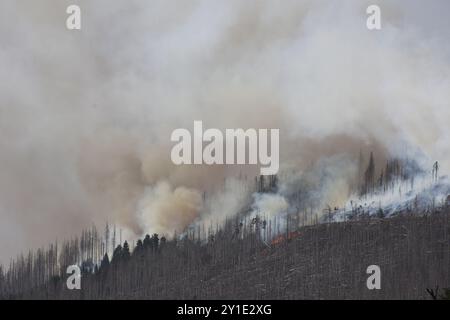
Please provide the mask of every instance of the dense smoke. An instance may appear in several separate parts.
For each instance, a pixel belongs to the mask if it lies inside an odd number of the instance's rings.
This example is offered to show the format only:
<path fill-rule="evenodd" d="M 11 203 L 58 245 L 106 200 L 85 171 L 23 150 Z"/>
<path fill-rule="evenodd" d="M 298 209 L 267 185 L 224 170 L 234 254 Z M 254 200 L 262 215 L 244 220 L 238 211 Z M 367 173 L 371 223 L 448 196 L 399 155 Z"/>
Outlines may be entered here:
<path fill-rule="evenodd" d="M 255 210 L 269 207 L 276 211 L 285 211 L 292 187 L 308 184 L 309 200 L 320 206 L 345 204 L 357 177 L 359 152 L 374 152 L 378 164 L 392 155 L 413 158 L 426 170 L 431 170 L 432 162 L 440 160 L 442 174 L 450 170 L 450 89 L 449 1 L 377 1 L 382 11 L 382 31 L 369 31 L 366 27 L 366 7 L 374 1 L 156 1 L 49 1 L 2 0 L 0 4 L 0 156 L 0 240 L 2 244 L 0 259 L 4 262 L 18 252 L 78 233 L 82 228 L 94 223 L 101 226 L 107 221 L 120 225 L 129 237 L 155 232 L 170 234 L 200 220 L 213 223 L 233 215 L 247 203 Z M 192 130 L 193 120 L 202 120 L 206 128 L 280 128 L 280 194 L 273 199 L 250 195 L 259 168 L 248 166 L 174 166 L 170 160 L 170 134 L 176 127 Z M 66 6 L 79 3 L 82 11 L 82 31 L 70 31 L 65 28 Z"/>
<path fill-rule="evenodd" d="M 139 204 L 139 211 L 143 230 L 152 230 L 155 232 L 163 233 L 169 230 L 184 230 L 185 227 L 193 222 L 202 208 L 202 198 L 198 191 L 181 187 L 177 187 L 174 191 L 167 182 L 159 182 L 154 188 L 149 187 L 145 192 Z"/>

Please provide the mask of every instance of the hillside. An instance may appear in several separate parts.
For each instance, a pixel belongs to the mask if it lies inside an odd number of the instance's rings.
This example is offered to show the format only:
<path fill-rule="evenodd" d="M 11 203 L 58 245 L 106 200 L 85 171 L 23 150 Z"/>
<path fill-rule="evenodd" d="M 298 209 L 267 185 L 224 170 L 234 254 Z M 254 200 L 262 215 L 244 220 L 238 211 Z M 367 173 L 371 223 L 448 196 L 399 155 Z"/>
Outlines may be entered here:
<path fill-rule="evenodd" d="M 256 234 L 249 232 L 242 238 L 237 239 L 224 230 L 220 231 L 206 243 L 190 240 L 159 242 L 157 246 L 148 242 L 128 254 L 128 245 L 117 249 L 111 263 L 103 261 L 99 270 L 85 273 L 82 278 L 82 289 L 69 291 L 65 287 L 65 280 L 56 277 L 37 289 L 15 294 L 15 298 L 86 299 L 303 299 L 429 299 L 426 288 L 450 287 L 450 213 L 448 207 L 431 215 L 403 215 L 387 219 L 373 218 L 303 227 L 289 235 L 280 237 L 267 246 Z M 366 285 L 366 268 L 373 264 L 381 266 L 381 290 L 367 290 Z"/>

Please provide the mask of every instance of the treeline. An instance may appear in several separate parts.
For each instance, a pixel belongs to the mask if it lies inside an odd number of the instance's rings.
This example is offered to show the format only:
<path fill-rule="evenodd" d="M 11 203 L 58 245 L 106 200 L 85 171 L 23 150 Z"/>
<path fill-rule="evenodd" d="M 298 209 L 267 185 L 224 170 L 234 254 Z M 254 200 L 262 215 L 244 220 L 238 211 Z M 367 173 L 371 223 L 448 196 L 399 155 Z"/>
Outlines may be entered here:
<path fill-rule="evenodd" d="M 359 162 L 358 182 L 359 181 L 358 189 L 360 196 L 365 196 L 374 193 L 392 191 L 400 182 L 404 183 L 407 182 L 408 188 L 410 190 L 414 189 L 415 178 L 419 175 L 424 174 L 424 172 L 413 159 L 404 159 L 396 158 L 388 159 L 385 164 L 377 167 L 373 152 L 370 152 L 368 163 L 365 163 L 362 153 L 360 153 Z M 433 174 L 437 181 L 438 173 L 433 170 Z M 436 166 L 437 162 L 433 165 Z"/>
<path fill-rule="evenodd" d="M 185 232 L 169 239 L 157 234 L 147 235 L 142 239 L 138 239 L 131 247 L 127 240 L 116 245 L 116 234 L 107 223 L 103 237 L 94 226 L 82 232 L 80 236 L 64 242 L 52 244 L 46 249 L 40 249 L 11 261 L 9 269 L 0 268 L 0 298 L 35 298 L 39 299 L 58 298 L 96 298 L 125 297 L 132 292 L 140 292 L 144 295 L 157 296 L 158 286 L 153 286 L 153 280 L 158 277 L 165 285 L 181 275 L 187 276 L 213 264 L 222 267 L 239 265 L 247 263 L 255 253 L 277 246 L 284 241 L 295 237 L 300 226 L 300 220 L 296 214 L 268 219 L 262 215 L 252 216 L 246 214 L 227 219 L 220 225 L 197 225 L 189 227 Z M 82 275 L 82 290 L 68 290 L 66 286 L 67 268 L 71 265 L 79 265 Z M 273 186 L 274 178 L 268 178 L 266 187 Z M 213 275 L 209 270 L 208 274 Z"/>
<path fill-rule="evenodd" d="M 134 291 L 158 291 L 157 287 L 151 285 L 152 279 L 164 277 L 165 281 L 170 282 L 173 273 L 187 275 L 209 263 L 229 265 L 248 259 L 250 252 L 268 245 L 262 242 L 261 230 L 266 229 L 261 218 L 257 217 L 243 221 L 236 219 L 228 220 L 219 229 L 208 228 L 207 232 L 209 236 L 205 239 L 200 235 L 199 228 L 191 228 L 182 235 L 169 240 L 156 234 L 148 235 L 138 240 L 132 249 L 127 241 L 116 246 L 111 257 L 105 250 L 110 239 L 106 238 L 110 227 L 106 226 L 105 237 L 101 239 L 95 227 L 82 232 L 82 236 L 59 244 L 52 244 L 46 249 L 38 249 L 35 253 L 31 252 L 25 257 L 21 255 L 18 259 L 12 261 L 8 270 L 0 269 L 0 298 L 35 298 L 39 299 L 56 298 L 96 298 L 124 297 Z M 82 290 L 70 290 L 66 289 L 67 267 L 75 264 L 81 267 L 82 279 Z"/>
<path fill-rule="evenodd" d="M 252 219 L 245 227 L 235 220 L 228 220 L 224 227 L 211 234 L 207 241 L 199 240 L 193 231 L 180 239 L 166 239 L 155 234 L 137 241 L 135 247 L 131 249 L 127 241 L 116 246 L 111 259 L 106 252 L 95 268 L 82 268 L 81 290 L 67 290 L 65 270 L 44 271 L 41 276 L 49 279 L 20 287 L 20 283 L 27 283 L 26 274 L 19 274 L 19 267 L 15 269 L 15 278 L 11 281 L 12 272 L 2 273 L 2 298 L 21 299 L 227 299 L 292 299 L 307 298 L 311 299 L 330 298 L 427 298 L 426 288 L 450 285 L 450 275 L 448 267 L 450 256 L 450 232 L 449 207 L 444 211 L 426 216 L 409 215 L 386 219 L 371 218 L 340 223 L 321 224 L 299 228 L 274 242 L 265 243 L 259 232 L 263 227 L 262 220 L 256 221 Z M 383 271 L 383 290 L 367 290 L 365 269 L 372 264 L 380 265 Z M 29 268 L 32 274 L 41 269 L 33 262 Z M 73 259 L 81 258 L 81 247 L 78 242 L 79 253 Z"/>
<path fill-rule="evenodd" d="M 190 241 L 197 243 L 212 242 L 222 234 L 227 232 L 233 239 L 242 238 L 250 233 L 260 232 L 264 228 L 258 228 L 262 220 L 247 217 L 243 218 L 242 213 L 233 225 L 227 220 L 223 226 L 215 225 L 205 226 L 196 225 L 185 230 L 182 235 L 175 234 L 174 238 L 169 241 L 163 235 L 160 239 L 159 234 L 147 235 L 141 240 L 137 240 L 131 249 L 128 242 L 121 243 L 121 231 L 116 233 L 116 226 L 106 225 L 102 235 L 95 226 L 82 231 L 81 236 L 59 243 L 55 242 L 46 248 L 41 248 L 11 260 L 7 268 L 0 265 L 0 298 L 11 297 L 20 297 L 26 294 L 32 296 L 38 292 L 46 297 L 50 296 L 62 288 L 62 284 L 67 276 L 66 271 L 68 266 L 73 265 L 80 266 L 83 276 L 89 278 L 94 275 L 100 275 L 103 284 L 105 279 L 107 273 L 109 281 L 114 283 L 120 282 L 118 289 L 123 286 L 118 275 L 123 267 L 123 263 L 128 260 L 137 261 L 147 266 L 148 258 L 166 247 L 172 248 L 177 246 L 190 247 L 186 243 Z M 275 192 L 277 185 L 277 176 L 261 176 L 255 178 L 254 192 Z M 111 292 L 109 287 L 102 286 L 106 293 Z M 144 272 L 137 267 L 139 275 Z M 268 228 L 265 237 L 269 237 Z M 111 272 L 105 271 L 110 269 L 112 264 Z"/>
<path fill-rule="evenodd" d="M 272 249 L 287 241 L 297 238 L 305 227 L 323 222 L 330 222 L 337 209 L 327 208 L 325 221 L 320 219 L 318 213 L 305 205 L 281 216 L 270 219 L 262 213 L 250 217 L 250 209 L 228 219 L 222 225 L 195 225 L 170 239 L 156 234 L 146 236 L 131 245 L 126 241 L 122 243 L 121 231 L 118 242 L 116 228 L 106 224 L 103 235 L 94 226 L 83 231 L 80 236 L 64 242 L 51 244 L 48 248 L 42 248 L 11 261 L 8 268 L 0 267 L 0 298 L 84 298 L 157 297 L 162 289 L 167 297 L 186 296 L 185 294 L 170 291 L 172 287 L 180 289 L 176 282 L 184 278 L 187 282 L 192 277 L 198 277 L 197 273 L 214 278 L 214 268 L 234 268 L 247 264 L 257 255 Z M 414 161 L 392 159 L 386 162 L 378 175 L 373 154 L 372 152 L 366 164 L 360 156 L 360 182 L 358 186 L 361 196 L 374 192 L 387 192 L 396 186 L 399 181 L 409 181 L 413 187 L 415 174 L 420 171 Z M 66 290 L 67 266 L 75 264 L 81 267 L 83 281 L 81 290 Z M 259 177 L 255 178 L 254 190 L 260 193 L 277 192 L 278 184 L 278 176 Z M 300 190 L 297 199 L 299 203 L 309 203 L 301 196 L 308 193 Z M 353 219 L 370 219 L 370 217 L 355 215 Z M 437 165 L 435 173 L 433 166 L 433 176 L 437 176 Z"/>
<path fill-rule="evenodd" d="M 4 297 L 13 296 L 23 292 L 29 292 L 36 288 L 46 285 L 57 277 L 60 273 L 57 253 L 58 251 L 57 244 L 52 244 L 46 249 L 39 249 L 34 252 L 30 251 L 27 256 L 21 255 L 16 259 L 11 261 L 8 269 L 4 270 L 2 266 L 0 266 L 0 297 Z"/>
<path fill-rule="evenodd" d="M 82 231 L 81 236 L 64 242 L 60 245 L 56 242 L 50 245 L 46 248 L 37 249 L 35 252 L 31 251 L 26 255 L 21 254 L 18 258 L 11 261 L 7 270 L 0 266 L 0 297 L 19 295 L 24 292 L 32 292 L 36 289 L 59 281 L 61 275 L 65 274 L 67 267 L 74 264 L 80 265 L 86 271 L 93 272 L 97 262 L 103 254 L 104 244 L 95 227 Z"/>

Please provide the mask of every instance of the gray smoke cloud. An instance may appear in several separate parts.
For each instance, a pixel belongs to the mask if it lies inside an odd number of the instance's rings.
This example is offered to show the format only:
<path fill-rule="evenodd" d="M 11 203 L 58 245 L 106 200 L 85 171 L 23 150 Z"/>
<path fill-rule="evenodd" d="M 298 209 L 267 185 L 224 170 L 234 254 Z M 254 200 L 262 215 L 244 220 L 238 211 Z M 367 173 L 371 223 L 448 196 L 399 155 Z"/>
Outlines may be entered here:
<path fill-rule="evenodd" d="M 177 128 L 192 128 L 193 120 L 203 120 L 205 126 L 219 128 L 280 128 L 280 152 L 282 172 L 305 172 L 314 163 L 319 163 L 314 172 L 328 176 L 320 201 L 331 204 L 345 201 L 356 170 L 355 163 L 360 151 L 374 150 L 379 160 L 392 156 L 413 156 L 427 169 L 435 159 L 440 161 L 442 173 L 450 170 L 450 89 L 449 1 L 375 1 L 382 9 L 382 31 L 367 31 L 365 8 L 374 1 L 137 1 L 50 1 L 3 0 L 0 4 L 0 224 L 0 261 L 5 262 L 19 252 L 79 233 L 81 229 L 92 224 L 103 225 L 106 221 L 119 223 L 131 236 L 151 232 L 174 232 L 202 218 L 209 222 L 230 216 L 252 197 L 232 180 L 224 184 L 226 178 L 246 175 L 250 184 L 258 168 L 243 166 L 173 166 L 170 160 L 170 133 Z M 82 31 L 70 31 L 65 28 L 66 6 L 77 3 L 82 9 Z M 322 181 L 311 173 L 305 177 L 314 183 Z M 282 180 L 282 186 L 287 187 L 295 177 Z M 271 206 L 273 199 L 262 199 Z"/>

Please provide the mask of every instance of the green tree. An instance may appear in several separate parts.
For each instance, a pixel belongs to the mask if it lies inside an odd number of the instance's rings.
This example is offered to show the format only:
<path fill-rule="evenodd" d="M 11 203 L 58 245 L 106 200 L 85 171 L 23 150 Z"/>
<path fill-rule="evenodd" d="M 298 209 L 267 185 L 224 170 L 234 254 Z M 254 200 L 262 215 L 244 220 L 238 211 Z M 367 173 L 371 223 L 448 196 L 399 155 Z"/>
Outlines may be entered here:
<path fill-rule="evenodd" d="M 100 274 L 102 272 L 106 272 L 109 267 L 110 262 L 109 259 L 109 258 L 107 253 L 106 252 L 101 262 L 99 270 Z"/>
<path fill-rule="evenodd" d="M 120 244 L 116 247 L 116 248 L 113 253 L 113 256 L 111 262 L 112 264 L 116 263 L 121 260 L 122 256 L 122 248 Z"/>
<path fill-rule="evenodd" d="M 148 249 L 151 248 L 151 239 L 149 235 L 147 233 L 144 239 L 143 244 L 144 249 Z"/>
<path fill-rule="evenodd" d="M 128 260 L 130 257 L 130 251 L 129 246 L 127 241 L 125 241 L 123 246 L 122 253 L 122 259 L 124 260 Z"/>
<path fill-rule="evenodd" d="M 139 239 L 136 244 L 136 246 L 133 251 L 133 256 L 139 256 L 143 253 L 144 249 L 144 247 L 143 243 L 141 239 Z"/>

